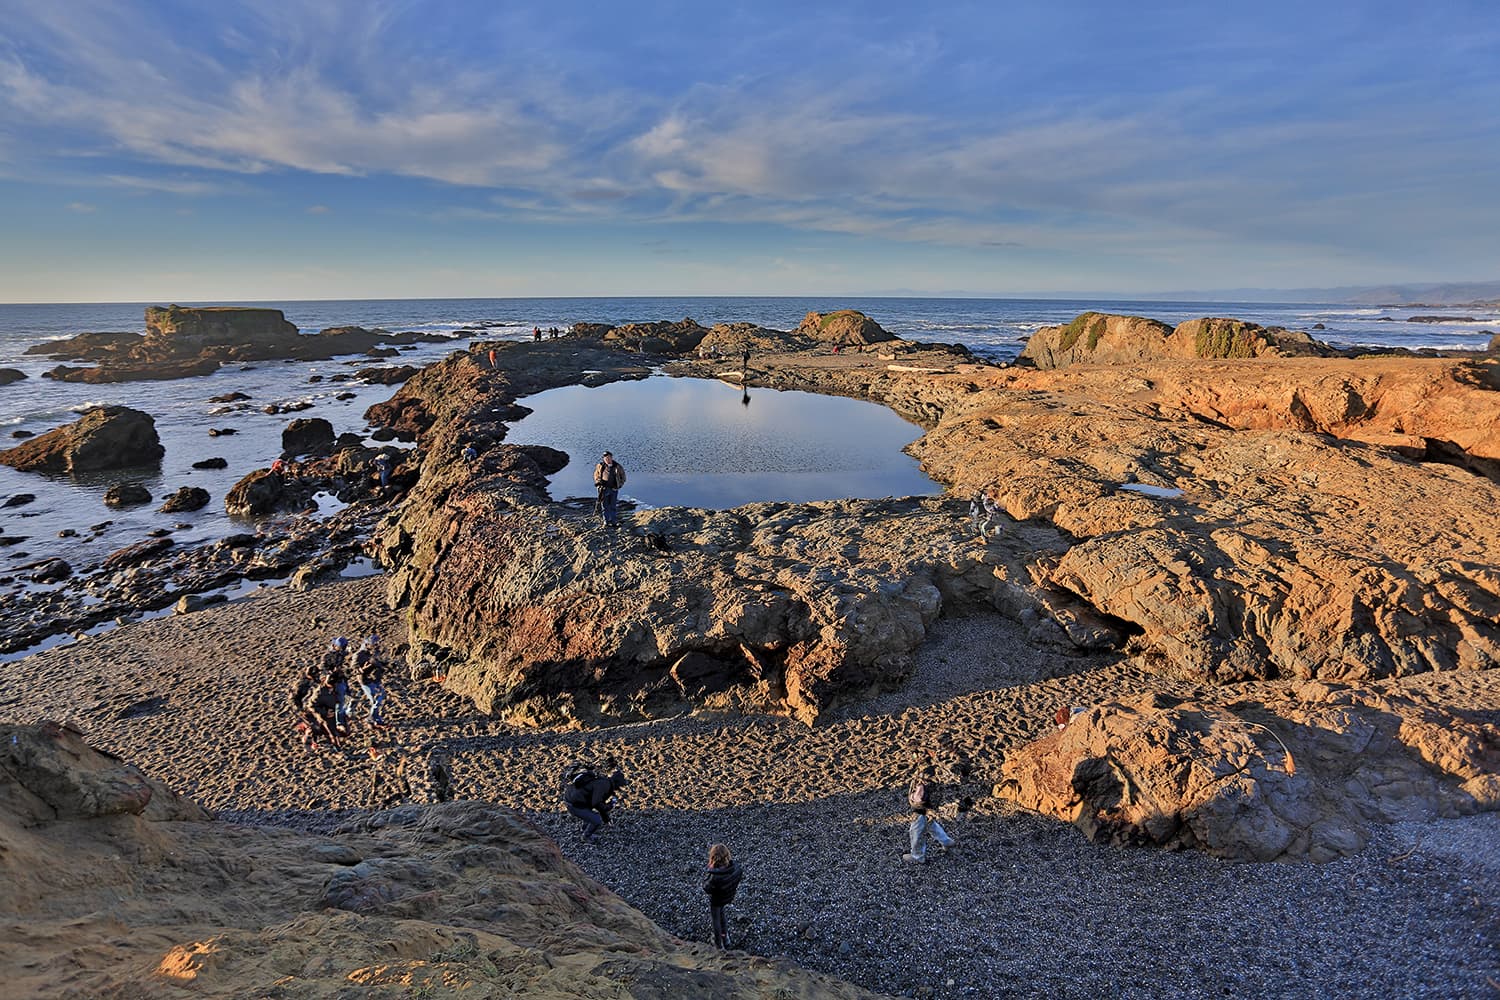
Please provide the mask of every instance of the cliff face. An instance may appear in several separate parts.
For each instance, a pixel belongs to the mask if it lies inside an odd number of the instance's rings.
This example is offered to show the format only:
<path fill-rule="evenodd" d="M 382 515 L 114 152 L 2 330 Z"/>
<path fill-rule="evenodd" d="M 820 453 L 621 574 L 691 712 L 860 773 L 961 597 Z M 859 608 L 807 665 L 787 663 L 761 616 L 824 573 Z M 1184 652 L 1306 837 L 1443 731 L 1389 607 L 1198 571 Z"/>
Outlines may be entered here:
<path fill-rule="evenodd" d="M 564 859 L 556 847 L 516 812 L 474 801 L 403 807 L 356 820 L 330 837 L 222 824 L 132 767 L 90 748 L 80 734 L 55 724 L 0 727 L 0 917 L 9 928 L 0 968 L 7 995 L 39 998 L 114 997 L 130 998 L 285 996 L 382 998 L 496 996 L 597 997 L 625 989 L 651 996 L 855 998 L 871 994 L 779 961 L 723 953 L 671 937 Z"/>

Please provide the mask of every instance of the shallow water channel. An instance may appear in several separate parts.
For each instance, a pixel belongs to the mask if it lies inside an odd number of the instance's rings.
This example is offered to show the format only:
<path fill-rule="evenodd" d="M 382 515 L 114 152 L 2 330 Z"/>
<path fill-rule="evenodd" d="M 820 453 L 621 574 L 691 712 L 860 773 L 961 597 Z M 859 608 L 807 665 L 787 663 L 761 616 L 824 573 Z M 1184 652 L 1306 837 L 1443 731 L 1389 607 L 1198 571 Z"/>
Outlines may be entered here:
<path fill-rule="evenodd" d="M 817 500 L 939 494 L 943 488 L 920 471 L 917 462 L 900 449 L 921 436 L 922 429 L 880 404 L 840 397 L 730 385 L 713 380 L 659 376 L 640 381 L 614 383 L 598 387 L 572 386 L 546 391 L 519 401 L 535 412 L 512 425 L 507 443 L 545 445 L 568 453 L 571 462 L 549 480 L 554 500 L 594 496 L 591 474 L 603 451 L 610 450 L 628 473 L 621 497 L 649 507 L 674 506 L 725 509 L 752 502 Z"/>

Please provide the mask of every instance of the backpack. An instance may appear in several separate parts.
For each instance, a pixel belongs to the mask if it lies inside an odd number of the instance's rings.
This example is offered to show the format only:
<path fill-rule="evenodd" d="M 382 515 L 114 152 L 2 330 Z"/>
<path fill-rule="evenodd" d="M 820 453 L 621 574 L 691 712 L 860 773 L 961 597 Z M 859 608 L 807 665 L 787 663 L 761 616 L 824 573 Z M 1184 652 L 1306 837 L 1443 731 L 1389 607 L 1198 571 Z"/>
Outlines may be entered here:
<path fill-rule="evenodd" d="M 587 805 L 589 797 L 588 786 L 597 779 L 596 771 L 588 765 L 573 763 L 564 768 L 561 780 L 561 796 L 565 803 L 575 805 Z"/>
<path fill-rule="evenodd" d="M 925 808 L 928 804 L 930 792 L 928 782 L 919 778 L 911 787 L 908 796 L 908 804 L 913 809 Z"/>

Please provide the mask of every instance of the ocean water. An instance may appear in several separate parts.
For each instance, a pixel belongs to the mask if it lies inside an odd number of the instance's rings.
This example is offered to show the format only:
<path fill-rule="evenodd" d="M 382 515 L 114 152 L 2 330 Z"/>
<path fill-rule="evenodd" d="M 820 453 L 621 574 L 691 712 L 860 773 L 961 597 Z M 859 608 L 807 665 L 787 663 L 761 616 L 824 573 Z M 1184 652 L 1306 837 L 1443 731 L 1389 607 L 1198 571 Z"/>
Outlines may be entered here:
<path fill-rule="evenodd" d="M 28 305 L 0 305 L 0 366 L 24 370 L 29 378 L 0 388 L 0 446 L 10 446 L 15 429 L 40 433 L 75 419 L 79 411 L 103 402 L 129 405 L 154 415 L 166 452 L 160 467 L 83 478 L 47 477 L 0 467 L 0 500 L 22 493 L 36 494 L 34 504 L 0 510 L 0 534 L 27 539 L 0 549 L 0 569 L 54 555 L 84 566 L 155 528 L 174 528 L 182 545 L 240 530 L 223 511 L 223 493 L 246 472 L 269 464 L 279 451 L 280 430 L 298 415 L 330 419 L 337 433 L 367 431 L 362 412 L 372 403 L 390 397 L 393 387 L 309 381 L 310 377 L 381 364 L 426 364 L 467 345 L 470 337 L 457 331 L 476 328 L 487 339 L 525 339 L 534 325 L 567 327 L 578 321 L 625 322 L 691 317 L 702 324 L 743 320 L 776 329 L 792 329 L 809 310 L 861 309 L 895 334 L 912 339 L 961 343 L 992 360 L 1012 360 L 1036 328 L 1069 320 L 1086 309 L 1144 315 L 1170 323 L 1203 316 L 1227 316 L 1308 331 L 1332 344 L 1481 349 L 1500 326 L 1500 313 L 1452 309 L 1395 310 L 1314 304 L 895 298 L 569 298 L 298 301 L 238 304 L 279 307 L 304 333 L 342 324 L 443 334 L 455 340 L 419 346 L 385 362 L 356 356 L 325 362 L 265 362 L 226 367 L 210 377 L 98 386 L 56 382 L 39 377 L 57 362 L 23 354 L 29 345 L 91 331 L 144 331 L 144 303 Z M 157 514 L 162 497 L 183 485 L 203 486 L 214 498 L 203 511 L 182 515 Z M 101 502 L 106 487 L 119 480 L 143 482 L 156 499 L 150 505 L 113 511 Z M 235 391 L 249 394 L 251 409 L 220 414 L 208 398 Z M 1418 325 L 1405 321 L 1414 312 L 1475 316 L 1476 321 Z M 266 415 L 259 407 L 300 400 L 315 404 L 302 414 Z M 192 463 L 216 455 L 230 463 L 223 471 L 193 470 Z M 208 437 L 209 427 L 235 429 L 234 436 Z M 64 529 L 78 530 L 81 538 L 59 539 Z M 86 529 L 107 520 L 113 523 L 97 533 Z M 751 402 L 753 414 L 774 409 Z"/>

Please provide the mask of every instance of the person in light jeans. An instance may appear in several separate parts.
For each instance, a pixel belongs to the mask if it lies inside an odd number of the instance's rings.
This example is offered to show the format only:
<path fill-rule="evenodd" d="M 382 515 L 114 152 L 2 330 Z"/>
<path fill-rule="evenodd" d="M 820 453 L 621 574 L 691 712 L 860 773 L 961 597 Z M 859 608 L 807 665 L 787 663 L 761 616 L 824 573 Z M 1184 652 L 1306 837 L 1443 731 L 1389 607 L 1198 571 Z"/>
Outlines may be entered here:
<path fill-rule="evenodd" d="M 914 815 L 908 826 L 910 850 L 903 855 L 903 861 L 920 864 L 926 861 L 925 836 L 929 835 L 938 842 L 938 849 L 945 852 L 956 844 L 932 814 L 938 805 L 939 791 L 934 765 L 928 764 L 914 779 L 908 791 L 908 803 Z"/>
<path fill-rule="evenodd" d="M 369 705 L 368 719 L 373 728 L 384 725 L 379 713 L 386 697 L 386 692 L 383 682 L 384 661 L 381 655 L 378 636 L 373 634 L 364 640 L 354 659 L 356 675 Z"/>

